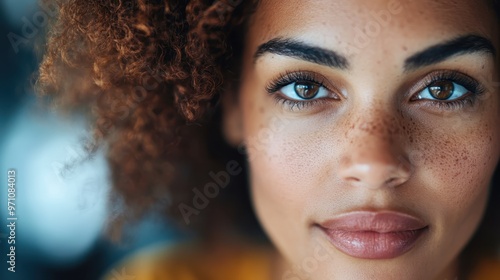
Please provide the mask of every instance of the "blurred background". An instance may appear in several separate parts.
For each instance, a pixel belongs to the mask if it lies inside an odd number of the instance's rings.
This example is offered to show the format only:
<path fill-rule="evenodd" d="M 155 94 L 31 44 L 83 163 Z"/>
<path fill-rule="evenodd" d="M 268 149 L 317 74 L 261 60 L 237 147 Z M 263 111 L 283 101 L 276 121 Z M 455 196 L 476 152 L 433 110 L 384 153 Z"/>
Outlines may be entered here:
<path fill-rule="evenodd" d="M 51 13 L 34 0 L 0 0 L 0 59 L 0 221 L 0 279 L 99 279 L 106 271 L 116 280 L 129 280 L 136 279 L 125 271 L 113 271 L 112 267 L 125 257 L 147 248 L 169 245 L 179 239 L 180 234 L 154 217 L 146 218 L 138 227 L 134 227 L 130 235 L 135 237 L 120 244 L 111 243 L 104 235 L 107 214 L 113 215 L 113 210 L 107 203 L 109 196 L 108 172 L 103 154 L 86 160 L 81 142 L 89 137 L 84 120 L 77 117 L 59 116 L 40 105 L 31 88 L 32 77 L 37 67 L 34 45 L 41 34 Z M 8 183 L 7 171 L 12 169 L 16 171 L 15 215 L 16 219 L 15 252 L 15 272 L 8 271 L 9 237 L 10 233 L 7 207 Z M 70 168 L 64 168 L 69 163 L 78 163 Z"/>

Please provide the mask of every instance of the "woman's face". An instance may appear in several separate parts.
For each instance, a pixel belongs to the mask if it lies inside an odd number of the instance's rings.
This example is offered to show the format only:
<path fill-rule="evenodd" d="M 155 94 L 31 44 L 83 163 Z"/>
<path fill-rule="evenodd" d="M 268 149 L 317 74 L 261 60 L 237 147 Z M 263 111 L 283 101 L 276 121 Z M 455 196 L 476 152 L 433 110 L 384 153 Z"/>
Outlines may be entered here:
<path fill-rule="evenodd" d="M 248 156 L 252 197 L 256 213 L 269 236 L 290 265 L 279 279 L 390 279 L 454 279 L 455 260 L 476 229 L 484 212 L 490 180 L 500 156 L 500 106 L 498 82 L 499 66 L 495 54 L 499 50 L 498 22 L 489 5 L 479 1 L 332 0 L 263 0 L 259 5 L 250 23 L 246 39 L 241 85 L 236 113 L 226 115 L 231 118 L 240 117 L 244 128 L 238 138 L 245 144 Z"/>

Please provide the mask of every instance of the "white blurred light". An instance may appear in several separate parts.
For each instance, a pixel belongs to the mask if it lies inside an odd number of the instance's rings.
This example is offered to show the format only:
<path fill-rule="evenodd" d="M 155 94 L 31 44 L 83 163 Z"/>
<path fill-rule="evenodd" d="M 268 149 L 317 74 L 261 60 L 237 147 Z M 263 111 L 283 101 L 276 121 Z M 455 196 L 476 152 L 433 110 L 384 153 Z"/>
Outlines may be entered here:
<path fill-rule="evenodd" d="M 94 158 L 75 164 L 69 171 L 61 173 L 63 165 L 86 157 L 80 139 L 86 135 L 84 121 L 63 121 L 54 115 L 46 113 L 32 113 L 34 105 L 27 105 L 18 115 L 7 132 L 4 146 L 0 148 L 2 172 L 6 172 L 10 168 L 16 169 L 16 192 L 17 228 L 18 242 L 28 242 L 30 247 L 42 254 L 46 261 L 62 264 L 71 264 L 83 258 L 102 231 L 106 216 L 106 204 L 109 187 L 107 180 L 107 167 L 103 154 L 97 154 Z M 6 214 L 6 206 L 2 205 L 0 212 Z M 7 190 L 0 196 L 5 197 Z"/>

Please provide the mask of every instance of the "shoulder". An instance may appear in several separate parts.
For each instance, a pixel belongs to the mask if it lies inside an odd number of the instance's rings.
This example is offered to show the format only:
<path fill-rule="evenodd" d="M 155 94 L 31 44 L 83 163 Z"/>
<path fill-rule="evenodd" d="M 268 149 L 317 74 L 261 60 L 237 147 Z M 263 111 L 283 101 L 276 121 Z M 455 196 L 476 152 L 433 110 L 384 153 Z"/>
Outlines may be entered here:
<path fill-rule="evenodd" d="M 242 279 L 240 280 L 270 279 L 273 260 L 273 251 L 266 246 L 257 244 L 242 244 L 238 243 L 224 244 L 221 246 L 206 246 L 194 243 L 185 243 L 172 246 L 163 246 L 158 248 L 142 251 L 126 259 L 107 273 L 103 279 L 108 280 L 122 279 L 121 277 L 130 277 L 136 279 L 146 280 L 161 279 L 166 280 L 170 279 L 181 280 L 214 279 L 227 280 Z"/>

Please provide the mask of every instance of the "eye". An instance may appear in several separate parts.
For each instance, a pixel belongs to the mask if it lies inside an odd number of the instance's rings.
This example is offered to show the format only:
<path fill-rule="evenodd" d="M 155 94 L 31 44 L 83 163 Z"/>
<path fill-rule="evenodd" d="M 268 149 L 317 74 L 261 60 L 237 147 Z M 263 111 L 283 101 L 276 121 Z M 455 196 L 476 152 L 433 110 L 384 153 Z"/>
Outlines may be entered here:
<path fill-rule="evenodd" d="M 313 112 L 318 112 L 326 108 L 324 105 L 330 104 L 333 100 L 338 101 L 340 98 L 334 85 L 326 78 L 320 74 L 314 72 L 304 71 L 299 71 L 289 72 L 287 71 L 270 81 L 266 86 L 266 90 L 268 94 L 273 96 L 276 103 L 288 111 L 295 112 L 304 110 L 310 113 Z"/>
<path fill-rule="evenodd" d="M 321 98 L 328 97 L 328 90 L 319 84 L 314 82 L 310 82 L 304 81 L 306 82 L 294 82 L 282 87 L 279 91 L 284 95 L 290 99 L 299 101 L 302 100 L 307 100 Z"/>
<path fill-rule="evenodd" d="M 459 99 L 466 95 L 469 91 L 463 86 L 457 83 L 447 80 L 439 80 L 441 81 L 436 81 L 432 83 L 423 90 L 417 95 L 416 99 L 426 99 L 444 101 L 450 101 Z"/>

